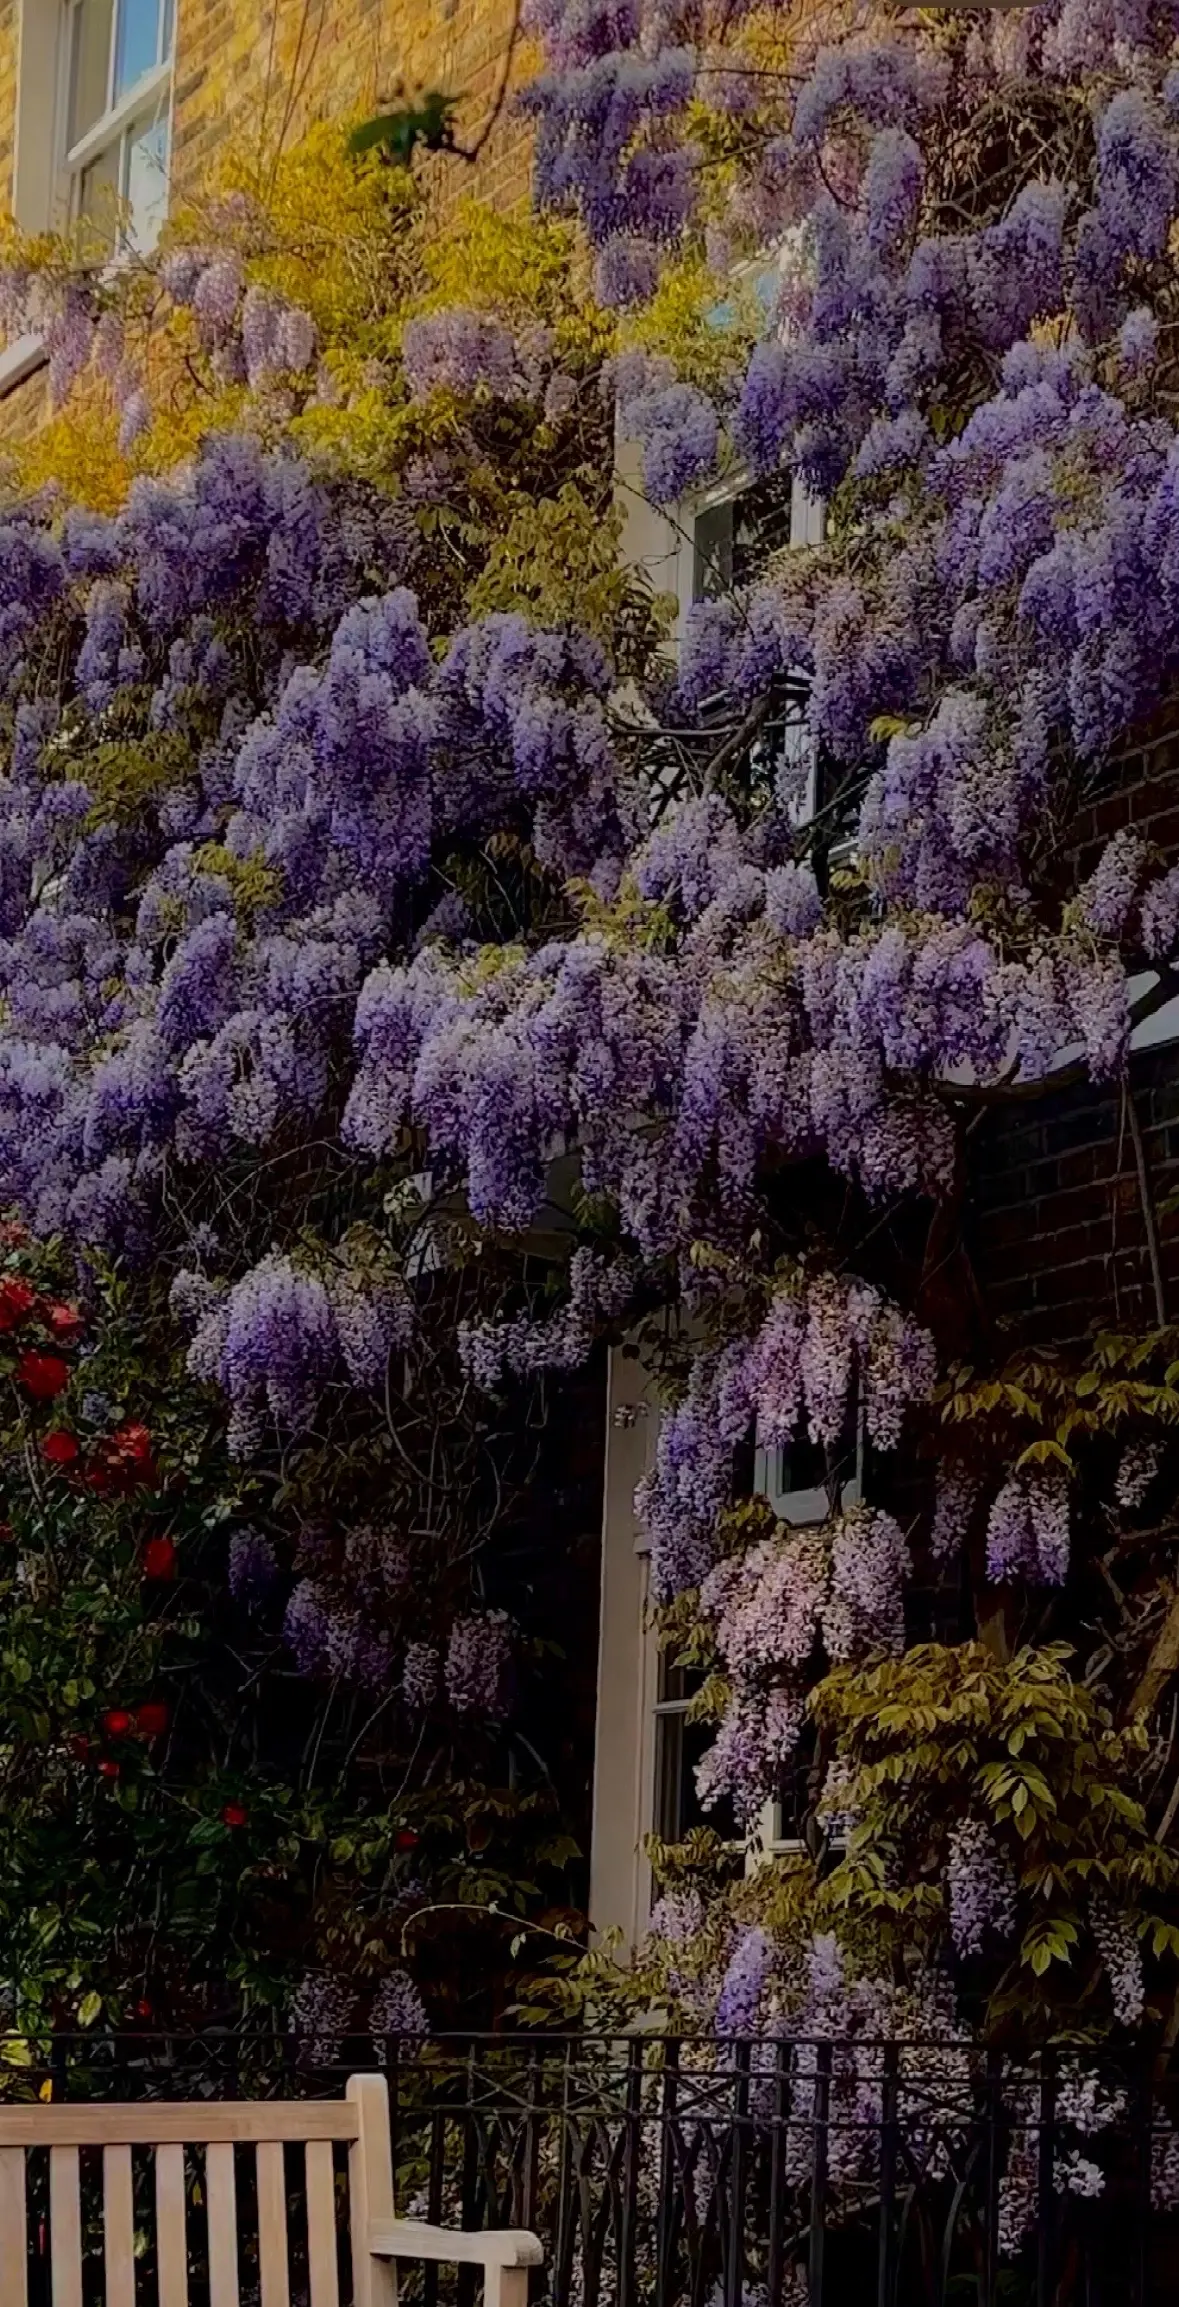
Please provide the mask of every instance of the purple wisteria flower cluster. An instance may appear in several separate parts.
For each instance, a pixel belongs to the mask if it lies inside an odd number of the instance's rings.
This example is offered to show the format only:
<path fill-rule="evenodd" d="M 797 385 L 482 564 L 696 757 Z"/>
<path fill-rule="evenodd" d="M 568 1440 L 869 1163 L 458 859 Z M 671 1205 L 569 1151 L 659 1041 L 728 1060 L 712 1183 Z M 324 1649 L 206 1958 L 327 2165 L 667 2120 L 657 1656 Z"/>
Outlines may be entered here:
<path fill-rule="evenodd" d="M 699 1597 L 701 1618 L 710 1626 L 730 1692 L 714 1743 L 697 1766 L 697 1788 L 706 1808 L 728 1798 L 742 1823 L 751 1824 L 774 1792 L 803 1727 L 807 1689 L 823 1655 L 836 1664 L 878 1651 L 899 1652 L 904 1644 L 903 1585 L 910 1562 L 905 1537 L 893 1518 L 881 1510 L 858 1505 L 827 1524 L 793 1530 L 781 1524 L 777 1533 L 718 1563 L 703 1580 Z"/>
<path fill-rule="evenodd" d="M 696 1356 L 686 1397 L 661 1420 L 654 1465 L 635 1501 L 650 1541 L 656 1590 L 665 1597 L 699 1583 L 713 1560 L 716 1518 L 730 1499 L 734 1449 L 754 1432 L 765 1450 L 791 1445 L 801 1427 L 835 1454 L 847 1447 L 849 1420 L 861 1413 L 870 1440 L 882 1450 L 896 1447 L 907 1410 L 927 1400 L 937 1374 L 932 1338 L 871 1285 L 822 1272 L 799 1275 L 797 1290 L 782 1290 L 751 1337 Z"/>

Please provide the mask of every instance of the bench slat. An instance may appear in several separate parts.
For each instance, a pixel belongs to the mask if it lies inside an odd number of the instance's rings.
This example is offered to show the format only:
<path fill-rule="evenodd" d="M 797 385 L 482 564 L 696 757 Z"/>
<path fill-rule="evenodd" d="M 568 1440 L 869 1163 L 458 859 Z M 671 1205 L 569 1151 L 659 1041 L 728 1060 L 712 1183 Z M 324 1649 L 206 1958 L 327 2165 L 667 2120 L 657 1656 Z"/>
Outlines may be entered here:
<path fill-rule="evenodd" d="M 184 2145 L 171 2143 L 158 2146 L 155 2159 L 158 2292 L 159 2307 L 187 2307 L 188 2289 Z"/>
<path fill-rule="evenodd" d="M 329 2142 L 308 2142 L 305 2150 L 310 2307 L 339 2307 L 339 2291 L 335 2212 L 335 2190 L 332 2148 Z"/>
<path fill-rule="evenodd" d="M 279 2142 L 260 2142 L 256 2149 L 261 2307 L 289 2307 L 286 2186 L 283 2147 Z"/>
<path fill-rule="evenodd" d="M 82 2307 L 82 2257 L 79 2153 L 76 2146 L 53 2146 L 50 2156 L 50 2230 L 53 2307 Z M 39 2110 L 44 2116 L 53 2110 Z"/>
<path fill-rule="evenodd" d="M 28 2307 L 28 2251 L 26 2197 L 26 2164 L 23 2149 L 0 2149 L 0 2301 L 3 2307 Z"/>
<path fill-rule="evenodd" d="M 10 2106 L 0 2109 L 0 2148 L 189 2144 L 232 2141 L 254 2143 L 261 2141 L 354 2140 L 357 2135 L 356 2107 L 346 2102 L 287 2102 L 269 2101 L 186 2104 L 114 2104 Z"/>
<path fill-rule="evenodd" d="M 134 2206 L 131 2148 L 125 2144 L 105 2147 L 103 2155 L 105 2307 L 135 2307 Z"/>
<path fill-rule="evenodd" d="M 349 2154 L 349 2183 L 354 2307 L 398 2307 L 396 2267 L 392 2261 L 375 2256 L 369 2244 L 372 2224 L 394 2220 L 391 2137 L 388 2092 L 384 2076 L 352 2075 L 347 2086 L 347 2097 L 358 2119 L 358 2137 Z"/>
<path fill-rule="evenodd" d="M 233 2144 L 213 2143 L 206 2147 L 206 2187 L 210 2307 L 239 2307 L 238 2240 L 235 2161 Z"/>

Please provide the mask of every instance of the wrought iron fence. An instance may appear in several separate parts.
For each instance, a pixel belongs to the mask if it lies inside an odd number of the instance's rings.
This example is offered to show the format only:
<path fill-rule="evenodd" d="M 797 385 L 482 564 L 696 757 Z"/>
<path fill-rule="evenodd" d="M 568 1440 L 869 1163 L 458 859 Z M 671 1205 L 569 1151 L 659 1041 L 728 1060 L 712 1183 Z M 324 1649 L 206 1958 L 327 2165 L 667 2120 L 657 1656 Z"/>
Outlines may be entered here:
<path fill-rule="evenodd" d="M 532 2226 L 544 2239 L 547 2265 L 536 2278 L 535 2307 L 973 2307 L 1172 2307 L 1179 2299 L 1179 2086 L 1143 2069 L 1058 2051 L 1024 2062 L 958 2042 L 668 2040 L 658 2037 L 494 2037 L 346 2043 L 228 2034 L 195 2038 L 55 2038 L 51 2047 L 0 2045 L 10 2095 L 180 2097 L 334 2093 L 348 2072 L 378 2063 L 389 2076 L 399 2209 L 448 2224 Z M 474 2307 L 474 2270 L 419 2273 L 421 2307 Z"/>

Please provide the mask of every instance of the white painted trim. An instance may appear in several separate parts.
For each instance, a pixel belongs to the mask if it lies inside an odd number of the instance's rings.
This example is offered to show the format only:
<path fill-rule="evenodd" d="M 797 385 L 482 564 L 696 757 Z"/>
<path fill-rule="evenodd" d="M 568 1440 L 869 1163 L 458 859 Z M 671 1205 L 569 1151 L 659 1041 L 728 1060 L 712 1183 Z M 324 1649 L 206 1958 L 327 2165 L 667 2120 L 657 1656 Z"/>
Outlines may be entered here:
<path fill-rule="evenodd" d="M 21 0 L 17 38 L 16 93 L 13 165 L 13 215 L 21 231 L 37 234 L 51 229 L 59 217 L 59 157 L 64 131 L 62 101 L 64 30 L 67 19 L 60 0 Z"/>
<path fill-rule="evenodd" d="M 0 351 L 0 400 L 47 364 L 48 354 L 42 337 L 37 332 L 29 332 Z"/>
<path fill-rule="evenodd" d="M 170 60 L 152 68 L 107 111 L 65 155 L 65 166 L 72 176 L 79 174 L 89 163 L 121 138 L 126 129 L 138 121 L 140 115 L 160 117 L 159 100 L 169 95 L 172 81 L 172 65 Z"/>
<path fill-rule="evenodd" d="M 754 1491 L 766 1497 L 777 1517 L 795 1527 L 821 1524 L 829 1517 L 829 1503 L 826 1489 L 784 1490 L 780 1487 L 781 1449 L 768 1451 L 759 1444 L 755 1454 Z M 796 1855 L 805 1847 L 797 1838 L 781 1836 L 780 1804 L 772 1801 L 764 1805 L 759 1815 L 757 1831 L 746 1852 L 746 1874 L 774 1856 Z M 858 1426 L 855 1467 L 848 1481 L 842 1485 L 840 1504 L 844 1512 L 862 1500 L 864 1433 L 862 1419 Z"/>
<path fill-rule="evenodd" d="M 657 1407 L 641 1365 L 614 1349 L 608 1359 L 598 1667 L 590 1870 L 589 1920 L 597 1937 L 615 1928 L 629 1950 L 645 1932 L 651 1905 L 651 1872 L 642 1844 L 654 1818 L 656 1707 L 658 1695 L 658 1647 L 648 1627 L 649 1569 L 634 1513 L 634 1490 L 651 1463 L 657 1430 Z"/>

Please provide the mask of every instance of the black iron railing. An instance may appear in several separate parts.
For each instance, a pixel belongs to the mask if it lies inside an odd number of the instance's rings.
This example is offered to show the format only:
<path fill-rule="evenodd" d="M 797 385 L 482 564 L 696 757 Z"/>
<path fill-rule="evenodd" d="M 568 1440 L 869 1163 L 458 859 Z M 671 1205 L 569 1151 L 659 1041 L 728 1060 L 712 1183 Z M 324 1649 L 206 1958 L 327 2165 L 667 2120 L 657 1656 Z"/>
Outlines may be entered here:
<path fill-rule="evenodd" d="M 1179 2301 L 1179 2087 L 1142 2066 L 1056 2051 L 1023 2062 L 959 2042 L 669 2041 L 659 2037 L 496 2037 L 333 2043 L 229 2033 L 199 2037 L 56 2038 L 51 2046 L 0 2044 L 8 2096 L 259 2096 L 338 2092 L 348 2072 L 378 2063 L 389 2077 L 399 2209 L 445 2223 L 535 2227 L 547 2249 L 534 2300 L 561 2307 L 1163 2307 Z M 474 2307 L 473 2273 L 429 2269 L 415 2278 L 422 2307 Z"/>

